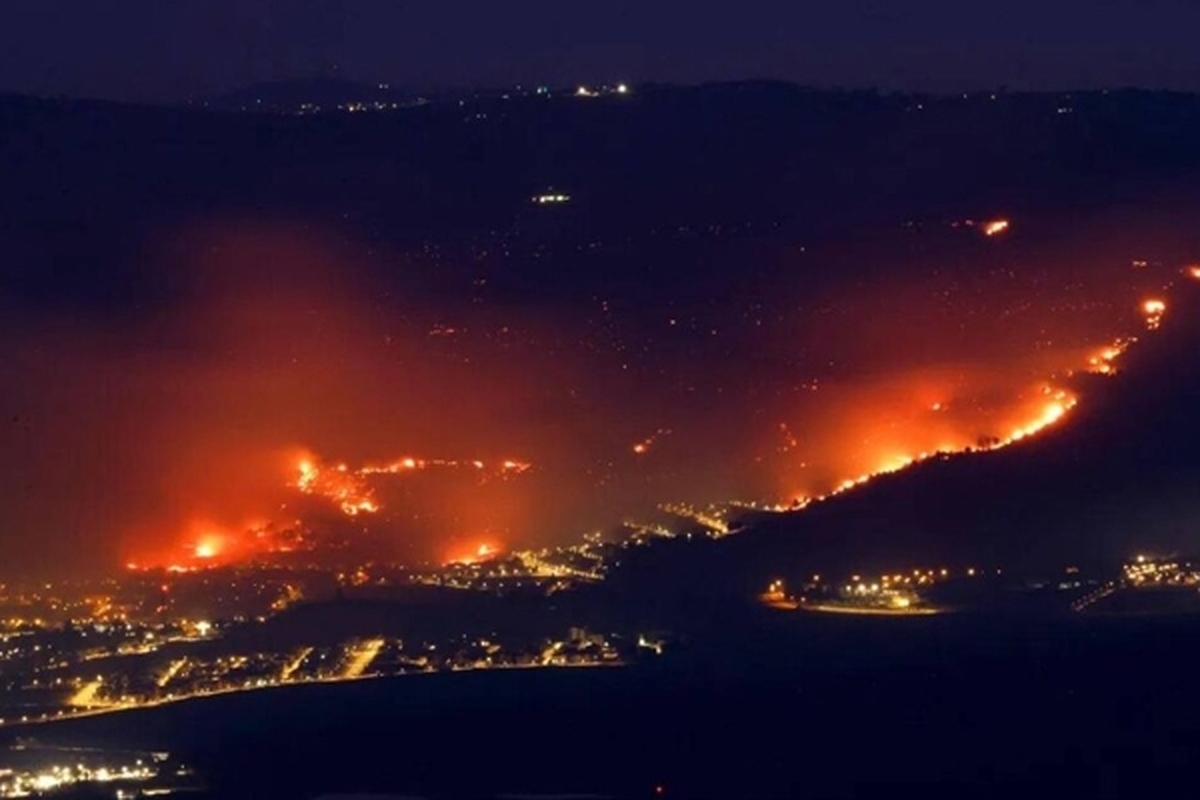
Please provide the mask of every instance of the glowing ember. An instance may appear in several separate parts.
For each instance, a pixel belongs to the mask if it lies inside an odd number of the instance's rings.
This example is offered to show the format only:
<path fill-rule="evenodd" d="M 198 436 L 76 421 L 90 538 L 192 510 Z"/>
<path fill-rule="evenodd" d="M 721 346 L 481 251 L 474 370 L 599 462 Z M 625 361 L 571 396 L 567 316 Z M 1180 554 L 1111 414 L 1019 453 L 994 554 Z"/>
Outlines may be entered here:
<path fill-rule="evenodd" d="M 1114 362 L 1122 355 L 1135 340 L 1131 339 L 1122 339 L 1117 341 L 1113 344 L 1102 349 L 1088 359 L 1089 372 L 1096 374 L 1111 375 L 1116 373 Z"/>
<path fill-rule="evenodd" d="M 380 508 L 374 499 L 372 490 L 357 473 L 349 471 L 345 464 L 340 464 L 331 470 L 323 469 L 310 459 L 301 459 L 297 465 L 298 476 L 294 486 L 304 494 L 321 496 L 338 506 L 345 515 L 352 517 L 364 513 L 374 513 Z"/>
<path fill-rule="evenodd" d="M 511 459 L 493 465 L 481 460 L 420 459 L 411 457 L 405 457 L 386 464 L 371 464 L 355 469 L 341 462 L 332 468 L 324 468 L 311 458 L 302 458 L 296 463 L 297 478 L 292 485 L 302 493 L 322 497 L 334 504 L 348 517 L 377 513 L 382 508 L 369 481 L 372 477 L 395 475 L 430 469 L 468 469 L 474 472 L 489 474 L 503 479 L 528 471 L 531 467 L 530 463 Z"/>
<path fill-rule="evenodd" d="M 1005 219 L 999 219 L 986 222 L 982 227 L 982 231 L 985 236 L 991 237 L 996 236 L 1005 232 L 1010 228 L 1010 222 Z"/>
<path fill-rule="evenodd" d="M 1145 316 L 1148 330 L 1154 330 L 1158 329 L 1166 310 L 1166 304 L 1162 300 L 1156 299 L 1150 299 L 1143 303 L 1142 310 Z"/>
<path fill-rule="evenodd" d="M 659 438 L 669 435 L 672 430 L 660 428 L 655 433 L 636 443 L 631 448 L 634 454 L 639 455 L 643 455 L 649 452 Z"/>
<path fill-rule="evenodd" d="M 490 467 L 488 462 L 481 460 L 421 459 L 406 457 L 391 463 L 367 465 L 355 470 L 351 470 L 350 474 L 362 477 L 377 475 L 393 475 L 416 470 L 423 470 L 439 468 L 448 469 L 469 469 L 477 471 L 491 471 L 501 475 L 524 472 L 532 468 L 530 463 L 509 459 Z"/>

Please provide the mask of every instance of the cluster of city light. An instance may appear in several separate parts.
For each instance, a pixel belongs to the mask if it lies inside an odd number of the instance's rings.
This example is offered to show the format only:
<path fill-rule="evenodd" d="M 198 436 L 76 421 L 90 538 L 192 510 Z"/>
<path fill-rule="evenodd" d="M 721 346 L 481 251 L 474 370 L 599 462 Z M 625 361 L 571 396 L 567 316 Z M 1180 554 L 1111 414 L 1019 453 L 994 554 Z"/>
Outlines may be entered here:
<path fill-rule="evenodd" d="M 733 530 L 729 523 L 715 512 L 698 509 L 689 505 L 677 503 L 660 504 L 660 509 L 672 515 L 695 521 L 709 531 L 711 535 L 718 537 L 730 534 Z"/>
<path fill-rule="evenodd" d="M 70 787 L 89 784 L 121 782 L 130 783 L 143 783 L 158 777 L 159 771 L 153 760 L 139 758 L 133 763 L 110 766 L 90 766 L 79 763 L 49 765 L 33 770 L 0 770 L 0 798 L 21 798 L 59 792 L 69 791 Z"/>
<path fill-rule="evenodd" d="M 1185 268 L 1185 274 L 1191 278 L 1195 279 L 1200 280 L 1200 265 L 1190 265 Z"/>
<path fill-rule="evenodd" d="M 569 565 L 547 560 L 546 555 L 531 551 L 520 551 L 513 554 L 529 576 L 543 579 L 547 578 L 574 579 L 588 581 L 597 581 L 602 580 L 603 576 L 599 571 L 580 569 Z"/>
<path fill-rule="evenodd" d="M 628 84 L 621 83 L 612 88 L 606 87 L 602 89 L 593 89 L 585 85 L 581 85 L 576 88 L 575 95 L 579 97 L 593 98 L 601 96 L 606 91 L 621 95 L 627 94 L 629 90 Z"/>
<path fill-rule="evenodd" d="M 985 571 L 970 567 L 960 571 L 943 567 L 935 569 L 914 569 L 908 573 L 888 573 L 872 578 L 865 578 L 861 575 L 850 575 L 849 582 L 836 586 L 836 598 L 823 599 L 830 587 L 822 583 L 821 575 L 813 575 L 805 587 L 806 596 L 792 597 L 786 593 L 782 579 L 773 579 L 759 597 L 760 602 L 770 607 L 782 610 L 801 610 L 836 613 L 882 614 L 902 615 L 939 613 L 939 609 L 926 605 L 919 591 L 936 583 L 959 577 L 973 578 L 984 575 Z M 815 598 L 807 593 L 814 591 L 818 594 Z"/>
<path fill-rule="evenodd" d="M 569 195 L 561 193 L 547 193 L 534 196 L 532 199 L 533 202 L 540 205 L 551 204 L 560 204 L 569 202 L 571 198 Z"/>
<path fill-rule="evenodd" d="M 261 690 L 290 684 L 343 682 L 418 671 L 555 666 L 584 666 L 620 664 L 619 656 L 604 637 L 573 629 L 570 638 L 552 643 L 547 649 L 538 644 L 532 650 L 523 644 L 511 649 L 485 640 L 476 643 L 487 650 L 487 657 L 471 657 L 453 650 L 462 643 L 456 637 L 439 644 L 425 643 L 415 650 L 405 649 L 402 640 L 378 638 L 349 641 L 337 646 L 302 646 L 290 652 L 260 652 L 205 657 L 201 650 L 174 658 L 164 670 L 146 675 L 127 670 L 145 669 L 146 661 L 124 660 L 118 673 L 108 676 L 108 686 L 138 685 L 147 688 L 109 698 L 97 696 L 107 681 L 99 677 L 79 689 L 86 694 L 75 704 L 69 704 L 40 715 L 0 720 L 0 725 L 25 725 L 164 705 L 194 698 Z M 12 774 L 0 769 L 0 785 Z M 381 663 L 380 656 L 386 650 L 394 656 Z M 117 771 L 111 771 L 112 779 L 119 779 Z"/>
<path fill-rule="evenodd" d="M 1072 610 L 1079 612 L 1087 611 L 1090 607 L 1123 589 L 1155 588 L 1162 587 L 1185 587 L 1190 589 L 1200 586 L 1200 565 L 1174 560 L 1161 560 L 1138 554 L 1133 560 L 1123 565 L 1121 579 L 1104 582 L 1085 595 L 1075 600 L 1071 605 Z"/>
<path fill-rule="evenodd" d="M 1148 585 L 1170 585 L 1193 586 L 1200 585 L 1200 568 L 1190 563 L 1171 560 L 1155 560 L 1139 554 L 1132 562 L 1124 565 L 1123 574 L 1126 584 L 1134 587 Z"/>
<path fill-rule="evenodd" d="M 872 579 L 865 579 L 860 575 L 852 575 L 849 583 L 842 587 L 842 592 L 849 596 L 871 596 L 899 590 L 931 586 L 936 583 L 960 577 L 974 578 L 982 576 L 984 571 L 971 566 L 959 571 L 955 571 L 945 567 L 940 568 L 914 569 L 909 572 L 900 572 L 884 574 Z M 996 575 L 1001 572 L 997 568 Z"/>

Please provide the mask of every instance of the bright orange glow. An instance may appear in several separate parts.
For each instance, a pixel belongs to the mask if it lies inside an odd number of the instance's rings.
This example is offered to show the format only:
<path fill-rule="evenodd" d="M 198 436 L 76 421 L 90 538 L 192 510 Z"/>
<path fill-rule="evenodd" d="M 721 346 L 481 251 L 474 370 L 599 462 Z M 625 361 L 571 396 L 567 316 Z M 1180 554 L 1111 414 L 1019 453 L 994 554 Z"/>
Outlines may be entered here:
<path fill-rule="evenodd" d="M 943 446 L 932 452 L 927 451 L 909 455 L 898 454 L 885 458 L 871 471 L 843 480 L 827 493 L 811 496 L 803 494 L 795 497 L 790 507 L 776 506 L 777 510 L 800 510 L 811 504 L 854 490 L 880 476 L 898 472 L 916 463 L 941 455 L 947 455 L 972 449 L 987 450 L 997 450 L 1014 444 L 1033 436 L 1054 425 L 1064 418 L 1077 405 L 1077 399 L 1067 391 L 1046 386 L 1040 394 L 1047 399 L 1034 410 L 1032 418 L 1009 431 L 1005 436 L 962 446 Z"/>
<path fill-rule="evenodd" d="M 476 545 L 471 549 L 463 551 L 453 552 L 446 560 L 446 564 L 458 564 L 471 565 L 492 559 L 499 554 L 500 550 L 493 544 L 484 542 Z"/>
<path fill-rule="evenodd" d="M 1200 265 L 1192 265 L 1186 268 L 1186 272 L 1189 277 L 1200 280 Z"/>
<path fill-rule="evenodd" d="M 149 360 L 99 352 L 79 359 L 71 337 L 56 346 L 44 375 L 71 374 L 61 390 L 48 377 L 36 392 L 58 398 L 113 443 L 112 460 L 88 465 L 100 488 L 76 514 L 98 535 L 123 537 L 120 553 L 139 567 L 207 568 L 332 541 L 378 545 L 380 558 L 480 558 L 478 540 L 488 535 L 517 548 L 563 543 L 570 531 L 598 530 L 675 500 L 703 508 L 739 497 L 804 505 L 940 454 L 995 449 L 1068 420 L 1076 398 L 1042 393 L 1039 379 L 1076 370 L 1108 374 L 1123 365 L 1121 339 L 1178 303 L 1121 258 L 1108 277 L 1090 256 L 1068 264 L 1006 253 L 1015 222 L 975 219 L 969 258 L 956 250 L 950 272 L 939 256 L 920 257 L 920 275 L 897 263 L 870 279 L 811 292 L 782 282 L 753 288 L 753 304 L 737 288 L 712 316 L 681 304 L 649 310 L 606 298 L 586 315 L 528 314 L 521 305 L 451 303 L 427 310 L 459 333 L 429 338 L 420 296 L 383 311 L 347 281 L 355 262 L 308 245 L 308 234 L 234 230 L 171 250 L 196 254 L 195 281 L 171 335 L 205 348 L 194 360 L 168 350 Z M 107 418 L 84 404 L 103 380 L 119 380 L 121 402 L 105 406 Z M 847 261 L 909 258 L 889 244 L 844 251 Z M 251 515 L 308 534 L 307 544 L 243 524 Z M 48 476 L 65 467 L 49 454 L 65 451 L 66 435 L 38 466 Z M 660 315 L 662 328 L 628 324 L 623 314 Z M 1133 279 L 1147 282 L 1142 295 L 1126 293 Z M 42 498 L 41 513 L 57 514 L 53 499 Z M 1126 308 L 1117 320 L 1096 309 Z M 621 348 L 609 349 L 610 325 Z"/>
<path fill-rule="evenodd" d="M 211 542 L 203 542 L 196 545 L 194 549 L 194 554 L 196 558 L 208 560 L 216 557 L 219 553 L 219 549 L 215 543 Z"/>
<path fill-rule="evenodd" d="M 1146 325 L 1149 330 L 1157 330 L 1161 324 L 1161 321 L 1166 310 L 1166 306 L 1165 302 L 1159 299 L 1150 299 L 1143 302 L 1142 309 L 1146 318 Z"/>
<path fill-rule="evenodd" d="M 1114 363 L 1128 348 L 1133 341 L 1132 339 L 1123 339 L 1101 349 L 1088 359 L 1088 368 L 1091 373 L 1107 375 L 1115 374 L 1117 370 Z"/>
<path fill-rule="evenodd" d="M 304 458 L 299 460 L 296 466 L 298 476 L 294 484 L 295 488 L 305 494 L 321 496 L 338 506 L 346 516 L 353 517 L 363 513 L 373 513 L 379 510 L 371 489 L 357 472 L 350 472 L 346 464 L 339 464 L 333 470 L 323 469 L 310 458 Z"/>
<path fill-rule="evenodd" d="M 1004 218 L 990 221 L 983 223 L 982 230 L 985 236 L 991 237 L 996 236 L 1005 232 L 1010 228 L 1010 222 Z"/>
<path fill-rule="evenodd" d="M 406 457 L 384 464 L 369 464 L 355 469 L 342 462 L 330 469 L 322 467 L 315 458 L 309 456 L 298 459 L 295 466 L 297 476 L 292 486 L 305 494 L 322 497 L 334 504 L 348 517 L 376 513 L 382 509 L 373 487 L 368 481 L 375 476 L 387 476 L 428 469 L 469 469 L 476 472 L 489 471 L 502 478 L 529 471 L 531 463 L 510 459 L 503 460 L 489 469 L 489 464 L 482 460 L 422 459 Z"/>

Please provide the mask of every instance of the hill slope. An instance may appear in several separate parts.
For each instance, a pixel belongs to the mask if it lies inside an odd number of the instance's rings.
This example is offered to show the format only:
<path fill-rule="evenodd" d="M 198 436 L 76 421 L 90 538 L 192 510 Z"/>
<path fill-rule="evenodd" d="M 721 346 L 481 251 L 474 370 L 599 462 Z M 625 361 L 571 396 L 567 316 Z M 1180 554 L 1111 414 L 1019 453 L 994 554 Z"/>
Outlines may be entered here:
<path fill-rule="evenodd" d="M 1067 564 L 1104 564 L 1142 550 L 1165 552 L 1200 550 L 1200 363 L 1200 284 L 1188 283 L 1174 288 L 1170 313 L 1161 330 L 1147 336 L 1124 356 L 1121 373 L 1114 378 L 1089 378 L 1080 385 L 1081 403 L 1063 423 L 1027 441 L 996 451 L 970 453 L 933 459 L 798 512 L 758 517 L 743 534 L 697 545 L 670 544 L 637 554 L 613 581 L 628 588 L 682 584 L 695 600 L 758 591 L 769 576 L 897 568 L 935 564 L 1000 566 L 1021 569 L 1060 569 Z"/>

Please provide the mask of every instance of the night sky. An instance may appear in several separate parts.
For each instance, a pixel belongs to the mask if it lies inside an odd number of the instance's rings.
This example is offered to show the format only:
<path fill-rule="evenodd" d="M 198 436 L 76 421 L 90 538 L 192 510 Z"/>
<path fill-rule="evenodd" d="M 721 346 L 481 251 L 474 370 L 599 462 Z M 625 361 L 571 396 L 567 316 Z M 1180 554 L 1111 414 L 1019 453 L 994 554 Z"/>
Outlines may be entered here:
<path fill-rule="evenodd" d="M 771 0 L 676 3 L 568 3 L 533 0 L 504 3 L 470 0 L 435 3 L 401 3 L 388 0 L 122 0 L 116 4 L 85 0 L 7 0 L 0 9 L 0 90 L 167 102 L 273 79 L 332 74 L 420 89 L 586 81 L 681 82 L 766 77 L 811 84 L 950 91 L 1006 85 L 1015 88 L 1091 88 L 1134 85 L 1153 88 L 1200 89 L 1200 64 L 1194 57 L 1194 31 L 1200 28 L 1200 5 L 1188 0 L 1012 0 L 992 7 L 953 0 L 845 0 L 835 3 L 800 3 Z"/>

